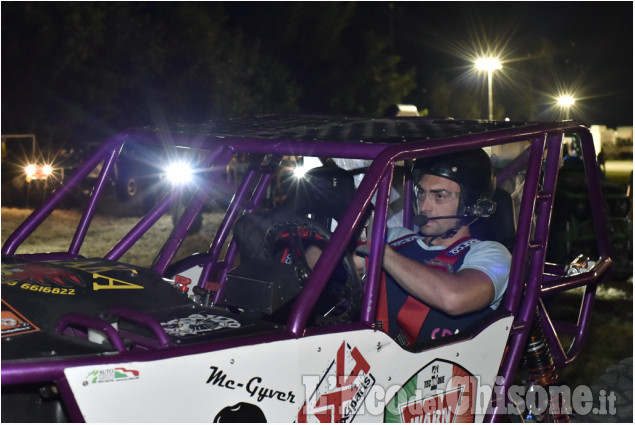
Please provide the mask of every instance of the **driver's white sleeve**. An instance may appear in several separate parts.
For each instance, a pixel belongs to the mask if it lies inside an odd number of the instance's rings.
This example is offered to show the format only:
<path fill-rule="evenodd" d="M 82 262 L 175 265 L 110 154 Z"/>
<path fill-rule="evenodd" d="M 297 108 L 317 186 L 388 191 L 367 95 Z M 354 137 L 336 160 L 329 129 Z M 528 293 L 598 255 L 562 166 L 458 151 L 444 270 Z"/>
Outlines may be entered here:
<path fill-rule="evenodd" d="M 487 274 L 490 278 L 494 286 L 495 292 L 494 301 L 489 305 L 493 309 L 498 308 L 507 286 L 511 262 L 511 255 L 507 249 L 500 243 L 492 241 L 481 241 L 471 246 L 469 251 L 466 255 L 462 265 L 459 270 L 466 268 L 471 268 L 479 270 Z"/>

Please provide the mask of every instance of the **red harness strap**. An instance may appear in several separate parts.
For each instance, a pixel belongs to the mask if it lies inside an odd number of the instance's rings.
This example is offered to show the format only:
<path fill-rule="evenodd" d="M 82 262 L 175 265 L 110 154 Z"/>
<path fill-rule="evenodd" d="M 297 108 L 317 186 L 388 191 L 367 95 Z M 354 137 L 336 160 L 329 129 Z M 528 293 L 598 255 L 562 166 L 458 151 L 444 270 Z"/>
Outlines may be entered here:
<path fill-rule="evenodd" d="M 416 340 L 431 308 L 417 299 L 409 295 L 397 314 L 397 325 L 407 340 L 409 345 L 412 345 Z M 461 256 L 457 254 L 464 249 L 454 251 L 458 246 L 471 239 L 470 236 L 459 240 L 439 253 L 433 260 L 425 265 L 445 272 L 451 272 L 451 268 Z M 378 300 L 376 319 L 377 324 L 385 331 L 389 334 L 389 321 L 386 288 L 385 272 L 382 272 Z"/>
<path fill-rule="evenodd" d="M 409 295 L 399 311 L 397 317 L 397 322 L 401 331 L 408 341 L 408 345 L 413 344 L 417 339 L 420 330 L 431 308 L 429 307 L 417 299 Z"/>
<path fill-rule="evenodd" d="M 389 333 L 389 327 L 387 301 L 386 289 L 385 272 L 382 271 L 381 275 L 379 295 L 378 294 L 376 317 L 376 324 L 386 332 Z"/>

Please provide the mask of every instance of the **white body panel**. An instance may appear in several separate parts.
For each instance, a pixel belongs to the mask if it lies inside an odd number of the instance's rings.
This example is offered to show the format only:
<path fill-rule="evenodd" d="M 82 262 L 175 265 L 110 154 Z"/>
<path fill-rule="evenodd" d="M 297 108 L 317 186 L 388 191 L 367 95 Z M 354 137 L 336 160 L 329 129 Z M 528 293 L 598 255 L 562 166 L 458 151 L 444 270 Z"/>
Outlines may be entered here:
<path fill-rule="evenodd" d="M 412 417 L 421 413 L 421 403 L 430 403 L 432 394 L 452 393 L 466 395 L 465 381 L 456 383 L 452 376 L 458 370 L 475 377 L 470 380 L 481 387 L 470 392 L 473 397 L 470 403 L 458 400 L 464 409 L 468 406 L 476 408 L 473 420 L 481 421 L 493 387 L 513 318 L 507 317 L 494 323 L 473 339 L 443 346 L 420 353 L 407 352 L 383 332 L 368 330 L 322 335 L 235 348 L 157 361 L 70 368 L 64 371 L 85 420 L 91 422 L 213 422 L 221 410 L 226 414 L 252 412 L 261 413 L 268 422 L 318 421 L 381 422 L 404 416 L 404 405 L 412 406 L 406 420 L 454 421 L 456 402 L 439 405 L 436 413 L 428 411 L 428 417 Z M 385 414 L 386 404 L 401 405 L 401 411 Z M 390 402 L 398 392 L 398 401 Z"/>

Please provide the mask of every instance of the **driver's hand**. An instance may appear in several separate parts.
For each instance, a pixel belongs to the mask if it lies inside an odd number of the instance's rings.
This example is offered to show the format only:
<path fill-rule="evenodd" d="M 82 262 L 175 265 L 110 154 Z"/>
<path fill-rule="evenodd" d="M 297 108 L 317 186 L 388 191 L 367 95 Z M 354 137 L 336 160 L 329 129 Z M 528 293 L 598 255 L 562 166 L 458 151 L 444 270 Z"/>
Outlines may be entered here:
<path fill-rule="evenodd" d="M 358 245 L 355 250 L 354 260 L 358 274 L 363 277 L 366 273 L 366 261 L 369 255 L 370 244 L 372 237 L 372 228 L 374 220 L 374 213 L 371 214 L 367 221 L 366 221 L 364 230 L 360 236 L 360 241 L 359 239 Z"/>
<path fill-rule="evenodd" d="M 355 254 L 362 257 L 368 257 L 370 244 L 372 237 L 372 228 L 374 220 L 374 213 L 371 213 L 370 217 L 366 221 L 364 229 L 361 234 L 358 244 L 355 251 Z"/>
<path fill-rule="evenodd" d="M 321 249 L 314 245 L 310 245 L 305 251 L 304 256 L 305 254 L 305 259 L 307 263 L 311 270 L 313 269 L 318 260 L 321 255 L 322 251 Z"/>

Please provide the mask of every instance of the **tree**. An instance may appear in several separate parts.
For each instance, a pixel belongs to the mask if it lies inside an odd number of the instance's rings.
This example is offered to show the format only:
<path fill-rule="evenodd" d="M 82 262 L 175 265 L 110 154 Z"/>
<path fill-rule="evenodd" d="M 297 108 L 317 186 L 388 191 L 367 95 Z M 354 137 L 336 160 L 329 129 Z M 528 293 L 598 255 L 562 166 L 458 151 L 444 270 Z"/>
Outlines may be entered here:
<path fill-rule="evenodd" d="M 261 40 L 268 53 L 289 65 L 293 78 L 302 88 L 302 95 L 297 101 L 302 112 L 346 114 L 381 114 L 391 103 L 399 103 L 415 86 L 415 69 L 401 69 L 401 58 L 391 52 L 389 29 L 382 27 L 387 5 L 383 3 L 377 5 L 342 2 L 290 3 L 250 3 L 248 9 L 237 10 L 236 14 L 244 13 L 237 22 L 254 38 Z"/>
<path fill-rule="evenodd" d="M 38 139 L 53 139 L 59 144 L 101 139 L 128 127 L 173 122 L 199 122 L 217 118 L 268 113 L 310 112 L 376 114 L 389 104 L 399 102 L 414 86 L 414 70 L 399 70 L 400 58 L 390 53 L 387 35 L 371 30 L 358 31 L 354 23 L 358 13 L 356 3 L 257 3 L 241 4 L 214 2 L 107 2 L 103 3 L 57 2 L 42 3 L 17 2 L 2 4 L 2 26 L 2 110 L 3 132 L 37 133 Z M 244 13 L 258 13 L 250 21 Z"/>
<path fill-rule="evenodd" d="M 217 117 L 268 112 L 286 112 L 295 110 L 300 88 L 290 79 L 290 73 L 284 64 L 264 54 L 258 43 L 247 39 L 239 32 L 225 28 L 226 18 L 221 3 L 63 3 L 15 3 L 3 5 L 2 25 L 4 66 L 3 71 L 2 118 L 4 132 L 34 132 L 41 138 L 51 138 L 59 142 L 100 139 L 126 127 L 176 121 L 202 121 Z"/>
<path fill-rule="evenodd" d="M 481 118 L 481 110 L 478 103 L 479 95 L 475 90 L 464 87 L 456 87 L 456 84 L 448 83 L 444 72 L 435 72 L 429 79 L 422 95 L 416 102 L 423 107 L 428 110 L 430 115 L 434 117 L 451 117 L 463 119 L 477 119 Z"/>

